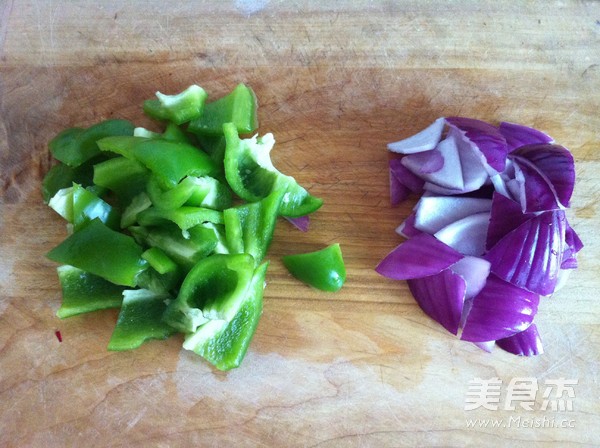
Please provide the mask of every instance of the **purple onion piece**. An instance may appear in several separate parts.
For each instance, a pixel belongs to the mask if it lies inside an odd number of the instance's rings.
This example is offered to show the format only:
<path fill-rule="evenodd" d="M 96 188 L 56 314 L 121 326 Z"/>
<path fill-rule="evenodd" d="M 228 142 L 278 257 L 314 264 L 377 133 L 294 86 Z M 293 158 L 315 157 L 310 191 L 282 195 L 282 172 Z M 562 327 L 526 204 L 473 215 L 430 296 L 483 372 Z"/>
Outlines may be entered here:
<path fill-rule="evenodd" d="M 572 154 L 565 148 L 558 145 L 546 144 L 524 146 L 514 151 L 510 156 L 512 160 L 517 161 L 521 169 L 524 170 L 524 166 L 528 165 L 528 173 L 533 168 L 539 175 L 536 179 L 541 178 L 546 182 L 560 207 L 558 208 L 565 208 L 569 206 L 569 202 L 573 192 L 575 180 L 575 175 L 574 160 Z M 526 210 L 529 211 L 542 211 L 547 209 Z"/>
<path fill-rule="evenodd" d="M 541 339 L 539 333 L 535 324 L 531 324 L 528 328 L 523 331 L 502 339 L 497 340 L 496 343 L 501 349 L 513 354 L 523 356 L 533 356 L 543 354 L 543 348 Z"/>
<path fill-rule="evenodd" d="M 495 341 L 488 341 L 484 342 L 473 342 L 474 345 L 483 350 L 489 353 L 491 353 L 495 345 Z"/>
<path fill-rule="evenodd" d="M 308 215 L 303 216 L 294 218 L 288 217 L 283 217 L 298 229 L 303 232 L 307 232 L 309 229 L 310 219 Z"/>
<path fill-rule="evenodd" d="M 409 189 L 412 193 L 420 193 L 423 189 L 424 181 L 415 175 L 405 167 L 402 164 L 401 159 L 397 158 L 398 159 L 390 159 L 389 163 L 390 173 L 396 180 Z"/>
<path fill-rule="evenodd" d="M 490 215 L 488 211 L 471 215 L 454 222 L 435 233 L 436 238 L 454 249 L 464 255 L 482 256 L 485 251 L 485 244 Z"/>
<path fill-rule="evenodd" d="M 429 195 L 421 197 L 414 209 L 416 213 L 415 227 L 421 231 L 433 234 L 456 221 L 477 213 L 489 211 L 492 205 L 492 201 L 488 199 L 466 197 Z"/>
<path fill-rule="evenodd" d="M 485 258 L 491 262 L 491 271 L 500 278 L 526 290 L 542 295 L 551 295 L 554 291 L 560 267 L 565 238 L 565 230 L 566 224 L 564 211 L 553 211 L 543 213 L 528 220 L 506 235 L 485 254 Z"/>
<path fill-rule="evenodd" d="M 533 144 L 542 144 L 553 143 L 554 141 L 550 136 L 536 129 L 518 124 L 507 122 L 501 122 L 499 128 L 500 133 L 505 137 L 507 144 L 509 153 L 522 146 Z"/>
<path fill-rule="evenodd" d="M 441 242 L 431 235 L 425 233 L 421 233 L 399 245 L 384 258 L 375 269 L 382 276 L 398 280 L 404 280 L 418 278 L 433 275 L 438 273 L 460 260 L 463 256 L 452 248 Z"/>
<path fill-rule="evenodd" d="M 400 235 L 408 239 L 413 237 L 423 232 L 414 227 L 415 221 L 415 213 L 414 211 L 396 228 L 396 232 Z"/>
<path fill-rule="evenodd" d="M 490 272 L 491 265 L 488 261 L 478 257 L 470 256 L 466 256 L 460 260 L 449 268 L 453 272 L 461 276 L 465 280 L 466 286 L 465 299 L 468 300 L 477 295 L 484 287 Z"/>
<path fill-rule="evenodd" d="M 489 226 L 486 241 L 486 250 L 490 249 L 509 233 L 526 221 L 534 217 L 534 214 L 526 214 L 522 213 L 521 206 L 516 202 L 498 193 L 494 193 L 492 200 Z"/>
<path fill-rule="evenodd" d="M 426 314 L 439 323 L 447 330 L 453 334 L 457 334 L 463 307 L 466 287 L 464 279 L 450 270 L 446 269 L 438 274 L 421 278 L 411 279 L 407 281 L 409 288 L 415 299 L 421 308 Z"/>
<path fill-rule="evenodd" d="M 454 141 L 448 139 L 444 139 L 437 145 L 435 150 L 430 152 L 408 155 L 401 159 L 404 166 L 416 175 L 425 181 L 447 188 L 455 189 L 462 191 L 464 185 L 463 182 L 461 164 L 458 149 Z M 441 158 L 441 167 L 435 171 L 425 172 L 422 167 L 425 163 L 432 168 L 438 167 L 439 163 L 438 158 Z M 427 154 L 426 158 L 423 154 Z"/>
<path fill-rule="evenodd" d="M 530 163 L 525 160 L 519 159 L 513 159 L 515 170 L 515 179 L 519 188 L 518 194 L 520 201 L 523 213 L 532 213 L 553 210 L 560 210 L 561 206 L 552 188 L 542 174 L 533 167 Z"/>
<path fill-rule="evenodd" d="M 498 173 L 504 170 L 508 151 L 506 141 L 503 136 L 497 128 L 483 121 L 464 117 L 447 117 L 446 122 L 449 126 L 457 129 L 482 153 L 484 163 L 491 169 L 487 172 L 491 175 Z"/>
<path fill-rule="evenodd" d="M 411 154 L 431 150 L 435 147 L 440 140 L 444 127 L 445 122 L 443 118 L 438 118 L 437 120 L 425 129 L 418 133 L 408 138 L 387 145 L 388 149 L 393 152 L 404 154 Z"/>
<path fill-rule="evenodd" d="M 426 174 L 429 174 L 437 172 L 443 168 L 444 164 L 444 158 L 439 150 L 436 149 L 427 151 L 407 155 L 402 158 L 402 164 L 410 171 L 419 176 Z"/>
<path fill-rule="evenodd" d="M 539 296 L 502 280 L 491 273 L 482 291 L 474 298 L 462 332 L 461 339 L 472 342 L 484 342 L 506 338 L 527 329 L 532 322 L 537 311 Z"/>

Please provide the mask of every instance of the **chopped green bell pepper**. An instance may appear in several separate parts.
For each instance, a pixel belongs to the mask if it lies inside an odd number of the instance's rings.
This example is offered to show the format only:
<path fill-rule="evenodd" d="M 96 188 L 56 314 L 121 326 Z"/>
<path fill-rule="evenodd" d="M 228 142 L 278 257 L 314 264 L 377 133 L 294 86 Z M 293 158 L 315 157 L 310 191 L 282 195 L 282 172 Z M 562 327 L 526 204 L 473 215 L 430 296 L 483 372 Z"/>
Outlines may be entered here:
<path fill-rule="evenodd" d="M 109 227 L 114 229 L 118 228 L 119 218 L 119 213 L 107 203 L 92 192 L 75 183 L 72 187 L 59 190 L 47 204 L 65 219 L 72 224 L 75 230 L 85 223 L 95 218 L 98 218 Z"/>
<path fill-rule="evenodd" d="M 164 316 L 164 320 L 172 326 L 183 332 L 189 333 L 194 331 L 207 320 L 232 320 L 244 301 L 254 273 L 254 260 L 249 254 L 215 254 L 198 262 L 183 280 L 177 299 L 170 303 Z"/>
<path fill-rule="evenodd" d="M 230 188 L 213 177 L 206 176 L 200 177 L 188 176 L 171 189 L 163 190 L 154 176 L 151 176 L 147 186 L 147 191 L 150 198 L 155 207 L 160 209 L 169 210 L 178 208 L 184 205 L 200 207 L 205 207 L 217 210 L 222 210 L 231 206 L 232 200 L 232 194 Z"/>
<path fill-rule="evenodd" d="M 163 210 L 153 207 L 148 208 L 137 215 L 137 220 L 139 224 L 144 226 L 161 225 L 166 221 L 170 221 L 178 225 L 181 230 L 185 231 L 202 223 L 209 222 L 216 224 L 223 224 L 223 213 L 219 211 L 206 208 L 184 206 L 173 210 Z"/>
<path fill-rule="evenodd" d="M 121 351 L 134 349 L 151 339 L 166 339 L 177 331 L 161 320 L 166 306 L 165 302 L 171 298 L 168 294 L 161 294 L 143 289 L 138 290 L 124 290 L 123 295 L 123 301 L 121 310 L 114 330 L 108 345 L 108 351 Z"/>
<path fill-rule="evenodd" d="M 192 85 L 178 94 L 172 95 L 165 95 L 160 92 L 156 92 L 157 99 L 152 99 L 144 101 L 143 108 L 145 114 L 152 118 L 160 120 L 168 120 L 178 125 L 200 117 L 202 114 L 207 94 L 204 89 L 197 85 Z"/>
<path fill-rule="evenodd" d="M 161 139 L 136 137 L 108 137 L 98 141 L 98 145 L 102 151 L 110 151 L 121 155 L 129 159 L 136 160 L 153 172 L 157 179 L 165 189 L 173 188 L 186 176 L 212 176 L 218 172 L 218 168 L 208 155 L 194 146 L 186 143 Z"/>
<path fill-rule="evenodd" d="M 150 172 L 139 162 L 122 157 L 116 157 L 94 165 L 94 183 L 110 190 L 116 195 L 122 207 L 126 207 L 130 204 L 134 197 L 145 191 L 150 174 Z"/>
<path fill-rule="evenodd" d="M 125 289 L 125 287 L 114 284 L 98 276 L 94 275 L 72 266 L 64 265 L 57 268 L 58 275 L 62 291 L 62 303 L 57 313 L 58 318 L 65 318 L 76 315 L 93 311 L 111 308 L 120 308 L 122 301 L 122 294 Z"/>
<path fill-rule="evenodd" d="M 279 211 L 281 216 L 297 217 L 309 214 L 321 207 L 323 201 L 311 195 L 290 176 L 284 175 L 273 166 L 270 156 L 270 152 L 275 142 L 271 133 L 260 138 L 240 139 L 237 131 L 231 123 L 226 123 L 223 128 L 226 140 L 225 160 L 224 161 L 226 178 L 232 189 L 237 195 L 250 202 L 254 202 L 267 196 L 276 188 L 284 188 L 286 192 Z"/>
<path fill-rule="evenodd" d="M 188 126 L 188 131 L 197 134 L 222 135 L 223 131 L 223 124 L 231 122 L 240 134 L 245 134 L 253 132 L 258 128 L 257 112 L 257 102 L 255 94 L 251 88 L 243 84 L 239 84 L 230 94 L 213 102 L 205 104 L 203 113 L 197 118 L 191 121 Z"/>
<path fill-rule="evenodd" d="M 283 257 L 283 262 L 285 266 L 293 276 L 313 287 L 324 291 L 335 292 L 342 288 L 346 278 L 346 272 L 341 250 L 340 245 L 336 243 L 318 251 L 302 254 L 289 255 Z"/>
<path fill-rule="evenodd" d="M 141 257 L 143 250 L 131 237 L 110 229 L 97 218 L 84 225 L 47 254 L 47 258 L 60 263 L 70 265 L 99 276 L 115 284 L 134 287 L 136 283 L 137 276 L 146 268 L 148 263 Z"/>
<path fill-rule="evenodd" d="M 212 320 L 203 324 L 193 334 L 188 334 L 184 342 L 183 347 L 203 357 L 220 370 L 229 370 L 240 365 L 256 330 L 263 308 L 263 296 L 266 272 L 268 263 L 264 263 L 255 270 L 249 287 L 238 311 L 231 321 L 221 320 Z"/>
<path fill-rule="evenodd" d="M 93 163 L 97 162 L 96 157 L 75 168 L 71 167 L 60 162 L 52 167 L 46 174 L 42 183 L 42 196 L 45 203 L 49 202 L 51 198 L 55 196 L 58 191 L 62 189 L 71 187 L 73 183 L 79 184 L 101 197 L 106 190 L 102 187 L 94 185 L 93 180 Z"/>
<path fill-rule="evenodd" d="M 85 129 L 79 128 L 71 128 L 61 132 L 49 143 L 50 151 L 56 159 L 72 167 L 78 167 L 88 160 L 100 154 L 100 150 L 97 144 L 97 140 L 110 136 L 129 136 L 133 135 L 134 125 L 128 121 L 124 120 L 107 120 Z"/>
<path fill-rule="evenodd" d="M 246 253 L 253 256 L 257 265 L 261 263 L 271 243 L 278 215 L 278 211 L 282 202 L 285 191 L 281 189 L 276 189 L 265 198 L 257 202 L 244 204 L 224 211 L 223 215 L 226 239 L 230 253 Z"/>
<path fill-rule="evenodd" d="M 141 244 L 152 247 L 158 247 L 164 252 L 186 272 L 190 270 L 197 262 L 213 253 L 217 247 L 219 240 L 215 230 L 208 226 L 201 225 L 188 229 L 187 233 L 188 238 L 184 237 L 181 230 L 175 225 L 169 223 L 168 225 L 144 227 L 142 226 L 135 226 L 129 227 L 129 230 L 137 241 Z"/>
<path fill-rule="evenodd" d="M 122 214 L 121 218 L 120 227 L 123 229 L 127 228 L 133 225 L 137 222 L 137 217 L 139 213 L 151 207 L 152 203 L 146 192 L 142 192 L 132 198 L 129 204 L 125 209 Z"/>
<path fill-rule="evenodd" d="M 182 271 L 177 264 L 166 255 L 165 252 L 157 247 L 151 247 L 142 254 L 142 258 L 146 260 L 150 265 L 148 269 L 141 273 L 138 279 L 138 286 L 145 289 L 158 293 L 168 293 L 176 289 L 180 282 L 182 277 Z"/>

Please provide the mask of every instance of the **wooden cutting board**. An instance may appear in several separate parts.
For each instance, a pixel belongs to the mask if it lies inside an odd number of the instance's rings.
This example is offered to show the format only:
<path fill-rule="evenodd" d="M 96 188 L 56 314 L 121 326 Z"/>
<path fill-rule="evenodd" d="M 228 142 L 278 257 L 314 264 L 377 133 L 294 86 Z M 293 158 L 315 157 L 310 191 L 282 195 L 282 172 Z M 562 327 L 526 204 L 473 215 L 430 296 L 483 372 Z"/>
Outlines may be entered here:
<path fill-rule="evenodd" d="M 600 326 L 597 205 L 600 192 L 600 3 L 592 1 L 528 2 L 464 1 L 293 1 L 246 0 L 189 2 L 177 6 L 164 1 L 94 2 L 40 2 L 9 0 L 0 3 L 0 447 L 45 446 L 459 446 L 600 445 Z M 215 98 L 230 91 L 239 81 L 253 86 L 259 98 L 260 133 L 273 132 L 278 140 L 273 154 L 274 164 L 326 201 L 305 235 L 281 221 L 270 251 L 264 314 L 242 368 L 226 373 L 215 371 L 203 360 L 181 349 L 181 337 L 148 343 L 134 352 L 112 353 L 105 351 L 117 314 L 114 310 L 61 320 L 54 316 L 61 300 L 54 264 L 43 255 L 65 237 L 65 223 L 40 201 L 40 181 L 51 164 L 46 142 L 62 129 L 119 116 L 150 127 L 139 106 L 157 90 L 172 93 L 198 82 Z M 578 179 L 569 218 L 586 245 L 566 288 L 542 301 L 536 320 L 547 352 L 528 360 L 497 350 L 490 354 L 452 337 L 421 312 L 403 283 L 380 278 L 372 269 L 401 239 L 393 230 L 409 213 L 415 198 L 395 210 L 389 207 L 386 144 L 419 131 L 438 116 L 466 115 L 494 122 L 515 121 L 542 129 L 574 152 Z M 319 293 L 290 278 L 280 262 L 281 255 L 318 249 L 332 242 L 341 243 L 348 270 L 348 284 L 338 294 Z M 500 395 L 496 404 L 468 411 L 467 393 L 476 394 L 477 383 L 496 379 Z M 510 390 L 518 380 L 538 384 L 528 411 Z M 578 381 L 562 398 L 573 410 L 551 409 L 558 401 L 547 386 L 563 380 Z"/>

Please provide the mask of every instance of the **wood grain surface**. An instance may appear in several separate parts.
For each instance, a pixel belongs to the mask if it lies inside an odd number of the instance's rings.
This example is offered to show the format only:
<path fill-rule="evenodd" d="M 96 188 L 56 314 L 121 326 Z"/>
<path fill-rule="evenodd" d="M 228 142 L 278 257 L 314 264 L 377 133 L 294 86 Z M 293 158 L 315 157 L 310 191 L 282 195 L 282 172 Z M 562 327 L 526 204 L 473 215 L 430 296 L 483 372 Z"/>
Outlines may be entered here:
<path fill-rule="evenodd" d="M 217 446 L 600 446 L 600 339 L 598 202 L 600 195 L 600 3 L 593 1 L 338 1 L 334 2 L 254 0 L 180 2 L 10 1 L 0 1 L 0 447 Z M 40 181 L 52 162 L 46 142 L 66 126 L 85 126 L 110 117 L 125 118 L 149 127 L 154 125 L 142 116 L 140 104 L 157 90 L 171 93 L 198 82 L 215 98 L 228 92 L 240 81 L 253 86 L 259 98 L 260 133 L 273 132 L 277 140 L 273 154 L 274 164 L 326 201 L 304 234 L 281 221 L 271 248 L 263 317 L 242 368 L 226 373 L 215 371 L 205 361 L 181 349 L 181 338 L 150 342 L 134 352 L 110 353 L 105 349 L 118 313 L 113 310 L 60 320 L 54 315 L 61 302 L 55 266 L 43 255 L 65 237 L 64 222 L 40 201 Z M 566 288 L 542 302 L 536 319 L 547 352 L 529 360 L 497 350 L 490 354 L 452 337 L 420 311 L 404 283 L 381 278 L 372 269 L 401 239 L 393 230 L 408 215 L 415 199 L 397 208 L 389 208 L 386 144 L 418 131 L 439 116 L 467 115 L 497 123 L 503 119 L 539 127 L 574 152 L 578 178 L 569 218 L 586 245 Z M 319 293 L 290 278 L 280 260 L 281 255 L 317 249 L 340 241 L 348 269 L 348 284 L 337 294 Z M 502 380 L 500 410 L 464 410 L 470 380 L 496 378 Z M 543 383 L 562 378 L 577 380 L 572 411 L 543 410 Z M 541 384 L 532 410 L 504 410 L 510 380 L 533 377 Z M 519 417 L 523 421 L 568 421 L 574 427 L 468 426 L 468 420 L 508 422 Z"/>

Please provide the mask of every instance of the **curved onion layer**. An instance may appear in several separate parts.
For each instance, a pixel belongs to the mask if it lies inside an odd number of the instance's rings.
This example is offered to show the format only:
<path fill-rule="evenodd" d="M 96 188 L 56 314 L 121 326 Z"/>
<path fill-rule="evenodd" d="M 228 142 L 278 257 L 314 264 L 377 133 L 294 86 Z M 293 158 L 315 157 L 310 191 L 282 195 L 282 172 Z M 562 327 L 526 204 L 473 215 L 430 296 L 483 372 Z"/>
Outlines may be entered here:
<path fill-rule="evenodd" d="M 508 352 L 516 355 L 525 356 L 531 356 L 538 355 L 543 353 L 543 348 L 541 339 L 539 333 L 535 324 L 531 324 L 527 329 L 519 333 L 517 333 L 507 338 L 499 339 L 496 343 L 499 347 Z"/>
<path fill-rule="evenodd" d="M 456 335 L 458 331 L 465 297 L 466 287 L 466 282 L 460 275 L 456 274 L 449 269 L 446 269 L 435 275 L 408 280 L 407 282 L 411 292 L 419 305 L 425 313 L 438 322 L 448 331 Z"/>
<path fill-rule="evenodd" d="M 473 300 L 472 306 L 462 331 L 461 339 L 473 342 L 485 342 L 505 338 L 527 329 L 532 322 L 537 311 L 539 296 L 506 282 L 492 274 L 488 278 L 486 284 L 482 290 Z"/>
<path fill-rule="evenodd" d="M 565 240 L 565 219 L 563 211 L 552 211 L 543 213 L 526 221 L 504 237 L 485 254 L 485 258 L 491 263 L 491 271 L 503 279 L 529 291 L 542 295 L 549 295 L 553 293 L 557 282 Z"/>
<path fill-rule="evenodd" d="M 390 200 L 392 206 L 397 206 L 408 197 L 411 192 L 416 193 L 422 191 L 425 182 L 407 169 L 402 163 L 401 159 L 389 159 L 390 191 Z"/>
<path fill-rule="evenodd" d="M 404 280 L 423 277 L 437 274 L 463 258 L 461 254 L 429 234 L 421 233 L 399 245 L 382 260 L 376 268 L 377 273 L 389 278 L 399 280 Z"/>
<path fill-rule="evenodd" d="M 508 151 L 505 139 L 497 128 L 485 122 L 471 118 L 459 117 L 447 117 L 446 123 L 462 132 L 465 136 L 481 153 L 487 166 L 491 167 L 490 174 L 494 174 L 494 172 L 500 172 L 504 170 Z"/>
<path fill-rule="evenodd" d="M 389 145 L 390 150 L 406 155 L 390 164 L 390 181 L 398 183 L 400 192 L 391 198 L 397 202 L 416 192 L 425 191 L 411 214 L 396 230 L 407 239 L 385 257 L 375 270 L 388 278 L 408 280 L 410 290 L 423 311 L 451 332 L 487 351 L 496 345 L 508 352 L 526 356 L 541 354 L 543 350 L 537 329 L 533 322 L 541 296 L 549 296 L 564 284 L 569 274 L 577 265 L 577 255 L 584 245 L 567 221 L 564 210 L 568 207 L 575 181 L 574 159 L 567 149 L 554 143 L 551 137 L 530 127 L 504 122 L 497 127 L 479 120 L 461 117 L 437 119 L 431 126 L 415 136 Z"/>
<path fill-rule="evenodd" d="M 573 191 L 575 176 L 573 157 L 567 149 L 558 145 L 544 144 L 546 145 L 530 145 L 519 148 L 509 155 L 515 169 L 515 179 L 519 189 L 519 195 L 523 212 L 535 212 L 567 208 Z"/>
<path fill-rule="evenodd" d="M 416 215 L 414 211 L 396 228 L 396 232 L 400 235 L 406 238 L 410 238 L 419 234 L 422 233 L 420 230 L 415 227 L 415 223 Z"/>
<path fill-rule="evenodd" d="M 499 130 L 506 140 L 508 151 L 509 153 L 518 148 L 527 145 L 553 143 L 554 141 L 550 136 L 536 129 L 518 124 L 507 122 L 502 122 L 499 126 Z"/>

